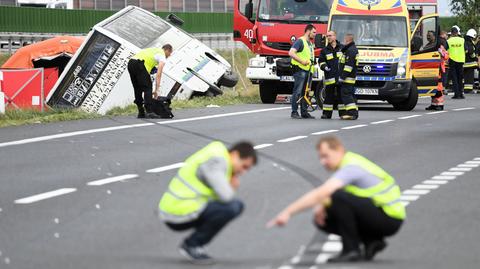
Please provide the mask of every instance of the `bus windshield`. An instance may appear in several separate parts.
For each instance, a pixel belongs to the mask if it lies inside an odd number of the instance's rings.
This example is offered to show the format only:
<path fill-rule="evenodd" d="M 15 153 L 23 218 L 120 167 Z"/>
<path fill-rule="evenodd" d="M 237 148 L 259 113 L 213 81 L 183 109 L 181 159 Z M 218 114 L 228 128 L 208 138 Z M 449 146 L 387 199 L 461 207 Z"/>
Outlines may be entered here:
<path fill-rule="evenodd" d="M 258 15 L 259 21 L 275 21 L 289 23 L 312 23 L 327 22 L 332 1 L 333 0 L 261 0 L 259 6 Z"/>
<path fill-rule="evenodd" d="M 337 39 L 341 42 L 343 42 L 344 33 L 352 33 L 354 36 L 356 45 L 361 46 L 408 47 L 407 26 L 406 19 L 403 17 L 385 16 L 358 16 L 336 15 L 332 17 L 330 29 L 337 33 Z"/>

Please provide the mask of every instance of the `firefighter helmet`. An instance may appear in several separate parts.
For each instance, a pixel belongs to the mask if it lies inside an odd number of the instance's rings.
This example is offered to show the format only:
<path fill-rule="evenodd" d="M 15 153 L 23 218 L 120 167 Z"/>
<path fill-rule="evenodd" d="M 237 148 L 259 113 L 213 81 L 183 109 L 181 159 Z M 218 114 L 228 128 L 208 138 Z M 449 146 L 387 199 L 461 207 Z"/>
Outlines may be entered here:
<path fill-rule="evenodd" d="M 466 36 L 468 36 L 474 39 L 476 38 L 477 34 L 476 30 L 474 29 L 469 29 L 466 34 Z"/>

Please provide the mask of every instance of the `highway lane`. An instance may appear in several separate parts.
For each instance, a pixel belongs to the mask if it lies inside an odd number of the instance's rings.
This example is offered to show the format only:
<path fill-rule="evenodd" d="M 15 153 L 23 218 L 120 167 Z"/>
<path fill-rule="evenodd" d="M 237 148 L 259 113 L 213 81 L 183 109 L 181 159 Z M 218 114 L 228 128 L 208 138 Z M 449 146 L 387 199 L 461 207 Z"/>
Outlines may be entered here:
<path fill-rule="evenodd" d="M 403 188 L 408 188 L 451 167 L 480 155 L 476 140 L 479 133 L 477 121 L 478 110 L 451 111 L 439 114 L 427 114 L 420 105 L 415 112 L 363 111 L 359 122 L 323 121 L 293 121 L 288 118 L 288 110 L 283 110 L 166 125 L 160 125 L 80 136 L 18 146 L 1 148 L 0 159 L 2 174 L 0 200 L 0 248 L 4 264 L 14 268 L 173 268 L 188 268 L 179 260 L 175 249 L 181 237 L 170 233 L 154 218 L 153 209 L 174 170 L 149 175 L 145 170 L 182 161 L 187 155 L 213 138 L 231 142 L 247 137 L 257 144 L 274 144 L 261 150 L 263 155 L 259 167 L 245 177 L 240 195 L 247 203 L 247 213 L 220 236 L 211 247 L 211 252 L 221 260 L 215 268 L 275 268 L 294 256 L 300 246 L 307 244 L 315 233 L 308 214 L 303 214 L 286 229 L 266 231 L 263 224 L 287 203 L 328 175 L 318 165 L 313 146 L 318 137 L 310 133 L 328 130 L 339 130 L 335 133 L 347 141 L 348 146 L 378 162 L 395 175 Z M 380 266 L 387 264 L 399 268 L 411 263 L 408 256 L 417 257 L 417 264 L 431 264 L 424 253 L 437 249 L 439 245 L 431 244 L 431 248 L 415 248 L 417 256 L 407 252 L 404 256 L 393 255 L 395 250 L 408 248 L 417 234 L 408 231 L 413 219 L 416 228 L 432 226 L 435 210 L 426 210 L 428 218 L 419 218 L 415 206 L 423 202 L 423 197 L 408 208 L 413 215 L 400 236 L 392 241 L 392 246 L 381 258 Z M 13 204 L 15 199 L 60 188 L 77 188 L 76 192 L 26 205 Z M 100 186 L 86 186 L 90 181 L 123 174 L 138 174 L 139 178 Z M 479 98 L 473 96 L 470 100 L 452 103 L 452 108 L 474 107 Z M 266 106 L 242 106 L 221 109 L 221 113 L 264 108 Z M 198 116 L 199 113 L 210 114 L 212 110 L 181 111 L 178 117 Z M 471 194 L 470 189 L 461 188 L 452 200 L 458 203 L 462 201 L 463 191 Z M 71 123 L 64 123 L 65 132 L 82 130 Z M 7 129 L 10 135 L 27 130 L 20 128 Z M 93 120 L 93 128 L 108 126 L 108 121 L 101 124 Z M 39 135 L 51 134 L 42 125 Z M 82 129 L 90 126 L 90 121 L 81 121 Z M 126 123 L 132 124 L 140 121 L 122 118 Z M 31 137 L 35 135 L 35 128 L 28 127 Z M 313 265 L 305 256 L 307 268 Z M 440 195 L 445 189 L 441 187 L 435 194 Z M 472 257 L 465 248 L 463 256 Z M 436 208 L 436 200 L 427 207 Z M 473 169 L 470 175 L 479 175 Z M 449 152 L 439 156 L 437 152 Z M 449 250 L 455 247 L 442 247 Z"/>

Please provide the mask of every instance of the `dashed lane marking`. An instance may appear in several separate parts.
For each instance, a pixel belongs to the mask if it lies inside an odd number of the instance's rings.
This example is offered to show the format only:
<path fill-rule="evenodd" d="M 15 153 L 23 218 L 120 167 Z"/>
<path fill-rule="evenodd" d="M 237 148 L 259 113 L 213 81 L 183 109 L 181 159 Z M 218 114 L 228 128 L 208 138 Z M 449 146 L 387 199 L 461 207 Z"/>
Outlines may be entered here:
<path fill-rule="evenodd" d="M 439 188 L 439 185 L 428 185 L 418 184 L 412 187 L 414 189 L 435 189 Z"/>
<path fill-rule="evenodd" d="M 368 125 L 362 124 L 359 125 L 349 126 L 341 128 L 341 129 L 346 130 L 354 129 L 359 128 L 365 127 Z"/>
<path fill-rule="evenodd" d="M 158 173 L 170 170 L 176 169 L 182 167 L 184 163 L 182 162 L 178 162 L 180 163 L 177 163 L 169 165 L 156 168 L 150 169 L 145 172 L 149 173 Z"/>
<path fill-rule="evenodd" d="M 446 184 L 449 182 L 446 180 L 426 180 L 421 183 L 426 184 L 441 185 Z"/>
<path fill-rule="evenodd" d="M 135 174 L 127 174 L 125 175 L 117 176 L 89 182 L 88 181 L 87 185 L 92 186 L 100 186 L 115 182 L 122 181 L 139 177 L 139 175 Z"/>
<path fill-rule="evenodd" d="M 78 189 L 72 188 L 62 188 L 56 190 L 39 194 L 19 199 L 13 201 L 17 204 L 28 204 L 33 203 L 47 199 L 63 195 L 74 192 Z"/>
<path fill-rule="evenodd" d="M 400 200 L 407 201 L 417 201 L 415 200 L 419 199 L 420 196 L 418 195 L 404 195 L 402 194 L 400 198 Z"/>
<path fill-rule="evenodd" d="M 338 130 L 332 129 L 333 130 L 329 130 L 317 132 L 311 133 L 311 135 L 321 135 L 325 134 L 338 132 Z"/>
<path fill-rule="evenodd" d="M 453 111 L 459 111 L 472 110 L 476 108 L 474 107 L 468 107 L 464 108 L 461 108 L 453 109 Z"/>
<path fill-rule="evenodd" d="M 450 168 L 449 171 L 460 171 L 467 172 L 472 170 L 474 168 L 470 167 L 453 167 L 455 168 Z"/>
<path fill-rule="evenodd" d="M 429 115 L 438 114 L 445 113 L 449 112 L 447 111 L 443 110 L 445 111 L 439 111 L 431 112 L 425 113 Z"/>
<path fill-rule="evenodd" d="M 443 172 L 439 175 L 446 176 L 459 176 L 464 174 L 464 172 Z"/>
<path fill-rule="evenodd" d="M 405 195 L 424 195 L 429 193 L 430 191 L 431 190 L 423 189 L 408 189 L 410 190 L 406 190 L 402 193 Z"/>
<path fill-rule="evenodd" d="M 456 176 L 450 176 L 442 175 L 438 175 L 440 176 L 435 176 L 431 178 L 434 180 L 451 180 L 456 179 Z"/>
<path fill-rule="evenodd" d="M 416 114 L 414 115 L 406 116 L 397 118 L 401 120 L 415 118 L 417 117 L 421 117 L 423 115 Z"/>
<path fill-rule="evenodd" d="M 308 137 L 306 136 L 294 136 L 296 137 L 292 137 L 279 140 L 276 142 L 283 143 L 284 143 L 298 140 L 303 139 Z"/>
<path fill-rule="evenodd" d="M 261 149 L 266 148 L 274 145 L 272 144 L 259 144 L 261 145 L 257 145 L 253 148 L 256 149 Z"/>
<path fill-rule="evenodd" d="M 394 122 L 394 120 L 392 119 L 387 119 L 389 120 L 385 120 L 373 122 L 369 123 L 373 125 L 388 123 L 390 122 Z"/>

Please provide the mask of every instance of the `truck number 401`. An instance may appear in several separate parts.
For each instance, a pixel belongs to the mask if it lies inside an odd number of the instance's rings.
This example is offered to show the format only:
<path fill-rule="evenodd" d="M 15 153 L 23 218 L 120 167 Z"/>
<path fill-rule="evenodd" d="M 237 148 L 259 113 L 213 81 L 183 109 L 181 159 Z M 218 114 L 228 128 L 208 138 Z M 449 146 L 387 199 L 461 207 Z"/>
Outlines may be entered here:
<path fill-rule="evenodd" d="M 245 31 L 244 36 L 248 39 L 252 39 L 253 37 L 253 29 L 248 29 L 246 30 Z"/>

